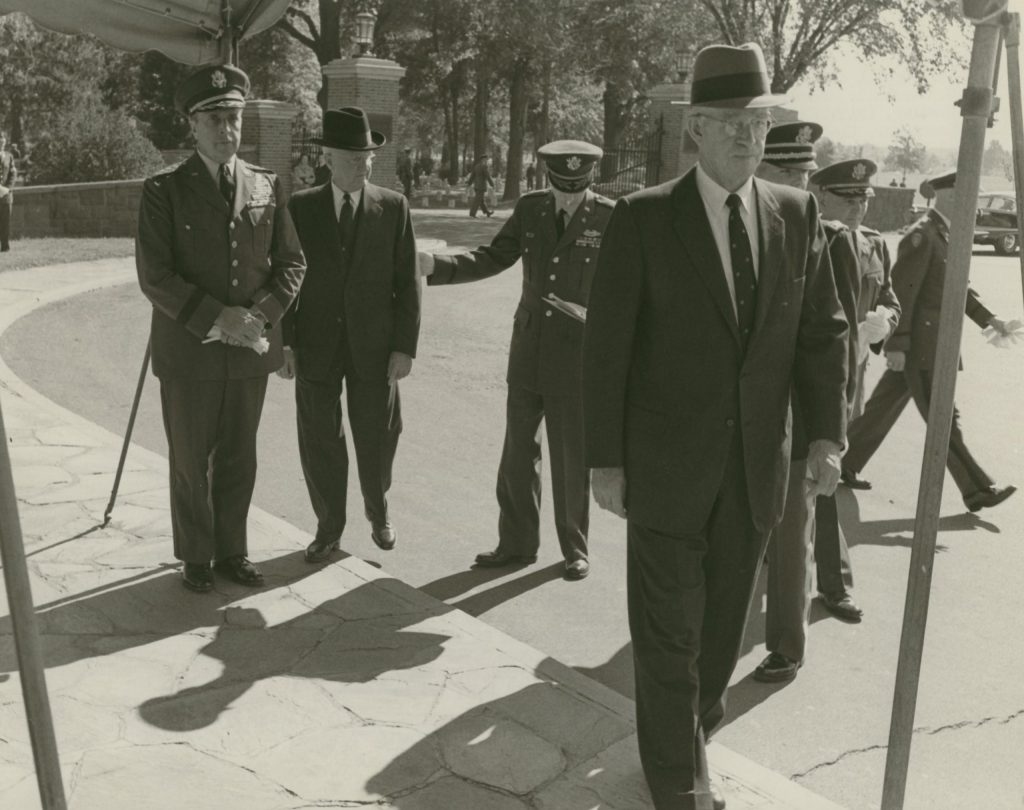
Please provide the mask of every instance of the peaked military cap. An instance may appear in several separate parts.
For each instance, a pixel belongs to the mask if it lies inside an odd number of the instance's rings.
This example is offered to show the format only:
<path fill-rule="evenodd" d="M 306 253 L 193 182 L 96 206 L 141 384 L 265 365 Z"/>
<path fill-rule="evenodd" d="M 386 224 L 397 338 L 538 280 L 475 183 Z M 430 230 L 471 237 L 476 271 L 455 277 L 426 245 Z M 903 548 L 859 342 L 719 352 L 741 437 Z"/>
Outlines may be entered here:
<path fill-rule="evenodd" d="M 780 167 L 811 170 L 817 169 L 813 144 L 822 136 L 823 128 L 817 123 L 797 121 L 777 124 L 770 129 L 766 137 L 763 160 Z"/>
<path fill-rule="evenodd" d="M 956 185 L 957 173 L 955 169 L 929 178 L 925 181 L 936 191 L 952 188 Z"/>
<path fill-rule="evenodd" d="M 180 83 L 175 92 L 175 108 L 184 115 L 216 109 L 244 107 L 246 98 L 250 89 L 250 80 L 246 73 L 233 65 L 224 64 L 207 66 L 200 68 L 189 75 Z"/>
<path fill-rule="evenodd" d="M 877 166 L 873 161 L 861 158 L 841 161 L 816 171 L 810 178 L 811 183 L 815 184 L 823 191 L 828 191 L 839 196 L 852 197 L 874 197 L 874 192 L 871 186 L 871 179 L 877 171 Z"/>
<path fill-rule="evenodd" d="M 575 140 L 557 140 L 538 148 L 538 155 L 544 159 L 549 179 L 554 188 L 569 193 L 582 191 L 590 185 L 593 165 L 603 156 L 603 149 L 587 142 Z"/>

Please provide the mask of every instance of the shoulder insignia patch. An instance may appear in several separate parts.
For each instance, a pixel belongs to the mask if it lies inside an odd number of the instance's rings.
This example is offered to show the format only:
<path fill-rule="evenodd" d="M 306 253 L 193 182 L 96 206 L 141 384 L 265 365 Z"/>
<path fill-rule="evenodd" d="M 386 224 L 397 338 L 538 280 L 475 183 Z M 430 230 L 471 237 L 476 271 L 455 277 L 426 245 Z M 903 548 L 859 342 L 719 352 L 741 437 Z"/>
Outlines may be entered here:
<path fill-rule="evenodd" d="M 910 236 L 910 241 L 912 246 L 916 248 L 922 244 L 924 238 L 920 231 L 914 231 Z"/>

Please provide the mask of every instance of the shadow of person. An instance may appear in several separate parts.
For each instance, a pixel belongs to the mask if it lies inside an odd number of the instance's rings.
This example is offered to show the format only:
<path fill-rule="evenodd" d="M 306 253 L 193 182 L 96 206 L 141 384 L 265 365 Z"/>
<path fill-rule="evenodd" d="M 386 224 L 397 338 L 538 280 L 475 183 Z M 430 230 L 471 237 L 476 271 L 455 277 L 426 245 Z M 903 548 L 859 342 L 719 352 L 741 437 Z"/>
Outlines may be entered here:
<path fill-rule="evenodd" d="M 638 810 L 651 807 L 651 799 L 640 766 L 631 718 L 607 709 L 598 702 L 544 676 L 550 661 L 544 661 L 533 671 L 504 667 L 470 673 L 451 688 L 467 690 L 463 711 L 441 718 L 442 723 L 413 745 L 392 755 L 364 784 L 364 800 L 384 800 L 395 810 L 420 810 L 427 807 L 521 810 L 525 807 L 549 807 L 561 810 L 590 810 L 595 807 L 614 807 L 618 810 Z M 306 797 L 298 784 L 287 787 Z"/>
<path fill-rule="evenodd" d="M 320 569 L 304 562 L 302 552 L 292 552 L 258 562 L 266 583 L 262 588 L 254 589 L 234 584 L 215 574 L 215 591 L 205 594 L 192 594 L 183 588 L 177 566 L 161 565 L 119 580 L 104 583 L 36 607 L 37 627 L 42 641 L 45 667 L 52 668 L 88 658 L 104 656 L 203 628 L 220 626 L 224 621 L 226 607 L 257 594 L 265 594 L 294 585 Z M 18 666 L 12 635 L 11 617 L 0 617 L 0 672 L 15 672 Z"/>
<path fill-rule="evenodd" d="M 578 672 L 616 691 L 631 700 L 635 700 L 635 692 L 633 650 L 632 643 L 628 642 L 615 652 L 607 662 L 594 667 L 574 667 Z"/>
<path fill-rule="evenodd" d="M 474 616 L 479 616 L 507 601 L 522 595 L 529 591 L 546 583 L 564 577 L 564 562 L 559 562 L 505 582 L 481 592 L 473 594 L 450 605 Z"/>
<path fill-rule="evenodd" d="M 150 724 L 166 730 L 184 732 L 207 727 L 257 682 L 269 678 L 307 678 L 348 683 L 366 683 L 392 671 L 420 668 L 441 656 L 446 635 L 405 630 L 435 612 L 402 599 L 402 583 L 385 578 L 365 583 L 316 605 L 314 592 L 297 595 L 291 619 L 269 627 L 261 610 L 250 606 L 229 607 L 214 639 L 198 652 L 205 660 L 200 665 L 200 672 L 207 670 L 210 658 L 222 664 L 219 677 L 172 694 L 146 700 L 139 709 L 140 716 Z M 186 670 L 182 677 L 189 679 L 193 674 Z M 337 581 L 329 592 L 338 592 Z"/>
<path fill-rule="evenodd" d="M 490 581 L 506 576 L 514 569 L 474 567 L 467 570 L 459 571 L 432 581 L 421 586 L 420 590 L 437 599 L 443 601 L 462 594 Z"/>

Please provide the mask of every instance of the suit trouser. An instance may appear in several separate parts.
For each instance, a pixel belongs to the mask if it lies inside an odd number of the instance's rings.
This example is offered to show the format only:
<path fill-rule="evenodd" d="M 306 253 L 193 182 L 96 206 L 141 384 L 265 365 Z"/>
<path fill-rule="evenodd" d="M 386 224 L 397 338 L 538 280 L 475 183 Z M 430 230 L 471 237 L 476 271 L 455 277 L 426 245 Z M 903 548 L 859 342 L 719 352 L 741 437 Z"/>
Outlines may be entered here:
<path fill-rule="evenodd" d="M 923 418 L 928 419 L 932 377 L 931 370 L 908 366 L 904 372 L 886 370 L 865 406 L 863 415 L 852 421 L 848 431 L 849 449 L 842 462 L 846 469 L 859 474 L 897 420 L 908 402 L 913 399 Z M 959 410 L 954 405 L 946 464 L 961 494 L 964 498 L 993 485 L 993 481 L 981 467 L 966 447 L 961 430 Z"/>
<path fill-rule="evenodd" d="M 475 216 L 478 209 L 483 211 L 486 214 L 494 213 L 488 208 L 486 200 L 486 189 L 474 190 L 473 197 L 470 206 L 469 213 L 471 216 Z"/>
<path fill-rule="evenodd" d="M 13 204 L 0 201 L 0 250 L 6 251 L 9 250 L 10 232 L 12 212 Z"/>
<path fill-rule="evenodd" d="M 346 382 L 349 419 L 366 517 L 372 522 L 384 521 L 389 516 L 386 495 L 391 486 L 393 463 L 402 426 L 398 384 L 389 384 L 385 378 L 369 381 L 360 379 L 340 365 L 334 368 L 327 381 L 312 380 L 299 374 L 296 381 L 298 439 L 301 463 L 312 505 L 318 520 L 318 536 L 332 540 L 340 538 L 346 524 L 347 488 L 349 459 L 342 419 L 341 394 Z"/>
<path fill-rule="evenodd" d="M 510 383 L 507 394 L 505 439 L 498 473 L 496 491 L 500 511 L 498 532 L 500 552 L 529 556 L 537 554 L 540 542 L 540 517 L 542 453 L 540 439 L 541 421 L 545 423 L 548 440 L 556 530 L 563 557 L 568 561 L 587 558 L 587 538 L 589 523 L 590 480 L 584 459 L 582 406 L 580 396 L 545 396 Z"/>
<path fill-rule="evenodd" d="M 766 540 L 753 526 L 744 476 L 741 441 L 736 437 L 716 502 L 705 527 L 693 535 L 669 535 L 627 521 L 627 598 L 634 659 L 637 726 L 641 763 L 657 810 L 711 810 L 705 741 L 724 716 L 726 691 L 740 651 L 747 616 Z"/>
<path fill-rule="evenodd" d="M 256 437 L 267 385 L 267 375 L 256 378 L 233 380 L 160 379 L 160 391 L 164 425 L 168 443 L 172 529 L 175 558 L 186 562 L 201 563 L 247 553 L 246 521 L 256 477 Z"/>
<path fill-rule="evenodd" d="M 848 545 L 840 524 L 835 494 L 828 496 L 820 496 L 816 497 L 813 541 L 818 591 L 831 596 L 844 594 L 853 589 L 853 577 Z"/>

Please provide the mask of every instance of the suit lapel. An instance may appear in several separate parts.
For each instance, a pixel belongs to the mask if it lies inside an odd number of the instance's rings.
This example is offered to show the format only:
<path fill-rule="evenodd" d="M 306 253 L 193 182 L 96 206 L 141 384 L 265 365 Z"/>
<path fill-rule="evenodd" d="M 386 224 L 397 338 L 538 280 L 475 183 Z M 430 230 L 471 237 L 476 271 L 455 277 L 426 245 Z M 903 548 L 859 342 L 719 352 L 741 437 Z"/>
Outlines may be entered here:
<path fill-rule="evenodd" d="M 758 276 L 758 298 L 754 329 L 752 339 L 756 338 L 757 333 L 767 316 L 778 280 L 779 272 L 784 260 L 785 242 L 784 222 L 778 211 L 778 202 L 764 183 L 754 178 L 758 219 L 759 249 Z"/>
<path fill-rule="evenodd" d="M 672 193 L 674 212 L 673 223 L 677 236 L 690 260 L 690 264 L 697 272 L 739 346 L 740 340 L 737 321 L 732 301 L 724 275 L 723 265 L 711 229 L 703 201 L 697 188 L 695 170 L 690 170 L 677 184 Z"/>
<path fill-rule="evenodd" d="M 357 221 L 355 244 L 352 256 L 352 267 L 359 267 L 365 253 L 368 242 L 378 226 L 382 211 L 381 198 L 378 187 L 366 182 L 364 186 L 360 204 L 361 208 Z"/>
<path fill-rule="evenodd" d="M 223 214 L 228 214 L 228 206 L 201 157 L 195 151 L 192 156 L 186 161 L 185 170 L 188 185 L 204 200 Z"/>

